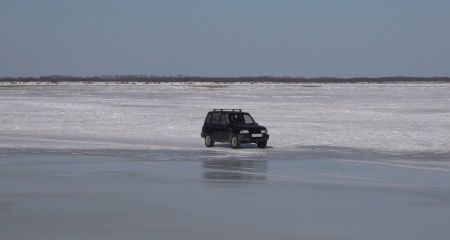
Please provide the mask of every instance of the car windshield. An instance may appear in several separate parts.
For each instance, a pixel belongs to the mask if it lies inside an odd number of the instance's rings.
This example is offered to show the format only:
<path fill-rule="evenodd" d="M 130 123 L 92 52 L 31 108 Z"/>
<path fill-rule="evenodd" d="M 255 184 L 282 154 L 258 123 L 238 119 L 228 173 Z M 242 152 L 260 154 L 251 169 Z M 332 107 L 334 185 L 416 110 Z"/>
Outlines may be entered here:
<path fill-rule="evenodd" d="M 255 122 L 252 117 L 248 114 L 244 113 L 245 114 L 239 113 L 231 113 L 233 114 L 229 114 L 230 122 L 230 123 L 241 124 L 254 124 Z"/>

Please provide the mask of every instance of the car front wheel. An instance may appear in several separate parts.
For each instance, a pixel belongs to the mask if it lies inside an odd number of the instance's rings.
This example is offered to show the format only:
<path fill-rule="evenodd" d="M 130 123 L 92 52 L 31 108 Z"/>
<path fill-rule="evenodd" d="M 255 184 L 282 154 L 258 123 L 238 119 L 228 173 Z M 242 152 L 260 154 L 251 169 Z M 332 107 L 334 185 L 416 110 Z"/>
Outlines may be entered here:
<path fill-rule="evenodd" d="M 239 136 L 233 135 L 231 139 L 231 144 L 232 148 L 236 149 L 240 148 L 241 143 L 238 137 Z"/>
<path fill-rule="evenodd" d="M 211 136 L 209 134 L 205 136 L 205 146 L 208 147 L 212 147 L 214 146 L 214 142 Z"/>

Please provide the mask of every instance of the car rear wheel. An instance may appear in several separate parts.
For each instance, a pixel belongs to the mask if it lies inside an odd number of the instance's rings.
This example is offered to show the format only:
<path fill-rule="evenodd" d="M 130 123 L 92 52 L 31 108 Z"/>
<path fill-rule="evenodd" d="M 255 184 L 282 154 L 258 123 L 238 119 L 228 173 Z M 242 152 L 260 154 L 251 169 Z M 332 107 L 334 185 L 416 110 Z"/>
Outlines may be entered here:
<path fill-rule="evenodd" d="M 241 142 L 238 137 L 239 136 L 233 135 L 231 139 L 231 144 L 232 148 L 236 149 L 240 148 Z"/>
<path fill-rule="evenodd" d="M 209 134 L 205 136 L 205 146 L 208 147 L 212 147 L 214 146 L 214 142 L 211 136 Z"/>
<path fill-rule="evenodd" d="M 267 141 L 260 141 L 262 142 L 258 142 L 257 145 L 258 148 L 266 148 L 267 144 Z"/>

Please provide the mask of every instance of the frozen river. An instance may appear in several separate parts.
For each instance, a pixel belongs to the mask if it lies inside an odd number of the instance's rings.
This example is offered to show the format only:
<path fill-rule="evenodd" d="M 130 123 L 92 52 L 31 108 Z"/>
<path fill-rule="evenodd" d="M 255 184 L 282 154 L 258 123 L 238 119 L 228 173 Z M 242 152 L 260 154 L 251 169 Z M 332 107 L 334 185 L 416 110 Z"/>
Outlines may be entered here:
<path fill-rule="evenodd" d="M 0 86 L 0 239 L 395 239 L 448 239 L 450 231 L 450 84 L 344 84 L 340 85 L 232 84 L 162 84 L 158 85 L 100 85 Z M 258 149 L 252 145 L 244 145 L 242 149 L 232 150 L 227 143 L 206 149 L 199 135 L 206 112 L 211 108 L 226 108 L 241 108 L 250 112 L 259 123 L 268 127 L 271 136 L 268 149 Z"/>

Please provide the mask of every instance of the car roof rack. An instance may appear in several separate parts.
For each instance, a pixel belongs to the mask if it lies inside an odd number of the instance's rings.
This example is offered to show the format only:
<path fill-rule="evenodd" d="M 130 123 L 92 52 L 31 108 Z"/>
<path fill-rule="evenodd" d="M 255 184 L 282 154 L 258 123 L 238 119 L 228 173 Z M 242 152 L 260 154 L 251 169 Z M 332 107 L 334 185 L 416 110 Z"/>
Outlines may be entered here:
<path fill-rule="evenodd" d="M 214 109 L 214 112 L 222 112 L 226 111 L 237 112 L 242 112 L 242 110 L 240 109 Z"/>

